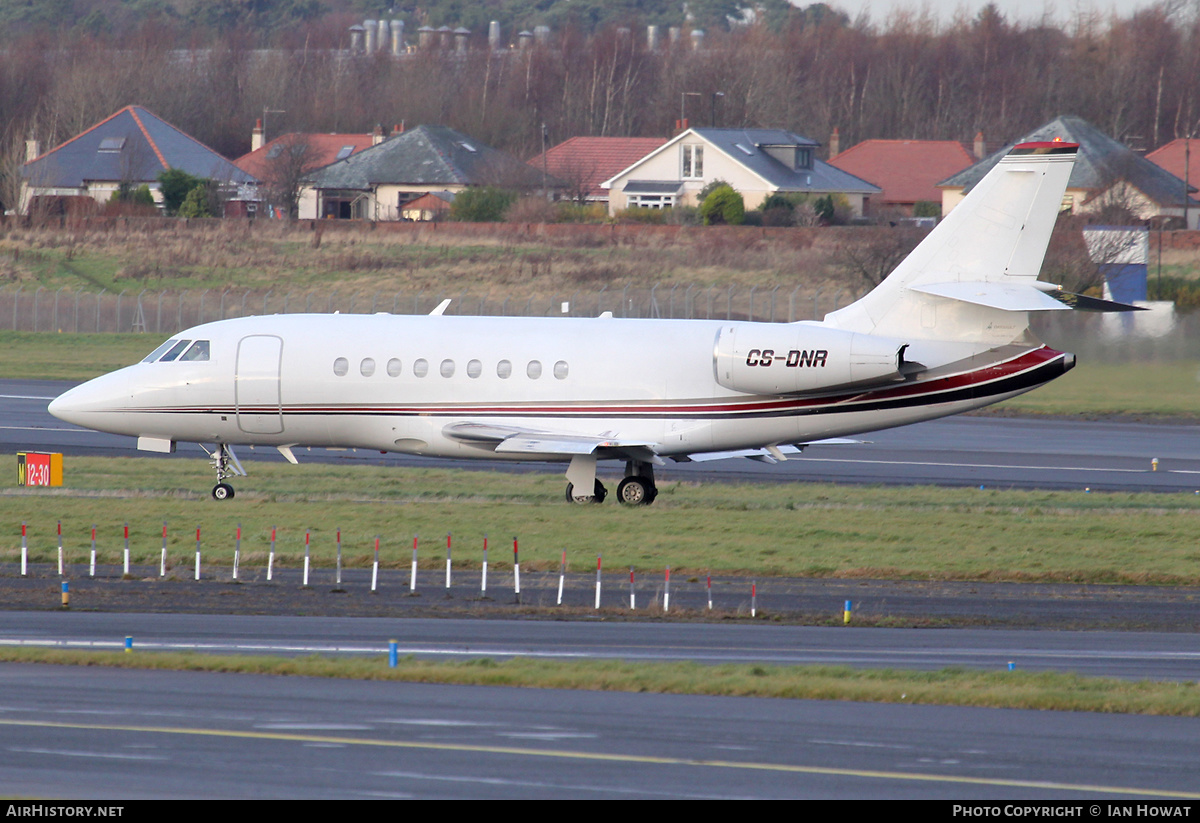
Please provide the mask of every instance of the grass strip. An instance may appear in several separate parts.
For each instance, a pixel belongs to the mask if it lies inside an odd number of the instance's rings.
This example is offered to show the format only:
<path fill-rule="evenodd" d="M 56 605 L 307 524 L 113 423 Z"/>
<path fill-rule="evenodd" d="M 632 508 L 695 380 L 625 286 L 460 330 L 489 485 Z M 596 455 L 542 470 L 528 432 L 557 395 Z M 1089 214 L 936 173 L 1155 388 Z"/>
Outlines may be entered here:
<path fill-rule="evenodd" d="M 385 656 L 352 658 L 312 656 L 294 658 L 153 652 L 125 653 L 0 647 L 0 662 L 116 667 L 123 668 L 315 677 L 383 681 L 580 690 L 941 705 L 1195 717 L 1200 715 L 1200 687 L 1192 682 L 1131 681 L 1051 672 L 982 672 L 955 667 L 927 672 L 887 669 L 861 669 L 844 666 L 797 666 L 599 661 L 547 661 L 519 658 L 498 661 L 490 658 L 449 662 L 403 657 L 396 668 L 388 668 Z"/>
<path fill-rule="evenodd" d="M 208 495 L 207 467 L 202 460 L 147 458 L 67 458 L 65 489 L 0 489 L 0 561 L 19 561 L 22 522 L 26 523 L 30 562 L 57 562 L 57 522 L 62 521 L 65 560 L 77 568 L 88 561 L 92 524 L 96 524 L 98 563 L 121 562 L 124 522 L 129 522 L 132 563 L 158 565 L 163 521 L 168 522 L 168 563 L 187 570 L 194 561 L 196 527 L 200 527 L 205 565 L 230 566 L 240 524 L 242 569 L 265 566 L 272 528 L 277 528 L 276 564 L 294 568 L 301 565 L 308 531 L 313 562 L 329 567 L 334 559 L 339 528 L 346 567 L 369 567 L 377 534 L 384 568 L 408 568 L 415 534 L 423 568 L 444 567 L 447 532 L 453 535 L 455 567 L 478 568 L 487 534 L 492 569 L 511 568 L 512 537 L 519 537 L 523 567 L 532 570 L 556 569 L 565 548 L 570 572 L 594 568 L 599 554 L 606 568 L 672 569 L 676 574 L 718 573 L 737 575 L 1182 585 L 1200 585 L 1200 496 L 1192 494 L 1102 493 L 923 487 L 868 487 L 805 483 L 737 483 L 676 481 L 666 472 L 654 507 L 568 506 L 561 501 L 563 479 L 557 474 L 505 474 L 460 470 L 399 468 L 360 463 L 291 465 L 245 461 L 252 475 L 239 483 L 237 499 L 217 504 Z"/>

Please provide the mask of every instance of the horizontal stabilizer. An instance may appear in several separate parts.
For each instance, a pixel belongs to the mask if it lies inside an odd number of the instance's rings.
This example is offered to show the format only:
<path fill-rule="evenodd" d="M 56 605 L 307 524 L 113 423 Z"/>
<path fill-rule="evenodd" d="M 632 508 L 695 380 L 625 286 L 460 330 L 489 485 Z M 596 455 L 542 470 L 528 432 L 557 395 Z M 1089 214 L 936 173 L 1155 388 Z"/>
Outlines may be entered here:
<path fill-rule="evenodd" d="M 1084 295 L 1057 290 L 1049 294 L 1056 299 L 1076 310 L 1095 312 L 1118 312 L 1147 311 L 1146 307 L 1139 306 L 1101 299 Z"/>
<path fill-rule="evenodd" d="M 1071 306 L 1065 304 L 1035 286 L 1025 283 L 979 281 L 975 282 L 946 282 L 916 285 L 909 287 L 915 291 L 997 309 L 1016 312 L 1069 310 Z"/>

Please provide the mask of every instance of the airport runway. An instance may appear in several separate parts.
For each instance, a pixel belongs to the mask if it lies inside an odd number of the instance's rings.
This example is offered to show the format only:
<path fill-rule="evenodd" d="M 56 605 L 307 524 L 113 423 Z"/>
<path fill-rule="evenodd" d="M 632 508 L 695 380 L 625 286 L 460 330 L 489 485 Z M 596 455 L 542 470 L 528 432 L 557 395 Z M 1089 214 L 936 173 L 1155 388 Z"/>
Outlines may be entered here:
<path fill-rule="evenodd" d="M 660 478 L 794 482 L 828 481 L 847 483 L 919 484 L 1112 491 L 1200 492 L 1200 426 L 972 416 L 960 416 L 860 436 L 861 444 L 810 447 L 799 457 L 772 466 L 741 458 L 691 464 L 670 462 L 657 472 Z M 71 455 L 135 455 L 134 438 L 90 432 L 57 420 L 45 411 L 48 400 L 75 384 L 56 381 L 0 380 L 0 448 L 9 451 L 31 450 L 58 451 Z M 379 465 L 460 467 L 502 471 L 564 471 L 561 465 L 480 461 L 466 462 L 364 452 L 296 449 L 300 461 L 363 462 Z M 237 483 L 253 488 L 255 460 L 283 460 L 273 449 L 239 450 L 239 454 L 251 475 Z M 204 457 L 197 445 L 181 444 L 177 456 Z M 616 463 L 601 466 L 601 477 L 615 479 Z M 211 481 L 206 474 L 197 477 L 196 489 L 207 490 Z M 1151 470 L 1154 458 L 1158 458 L 1158 471 Z"/>
<path fill-rule="evenodd" d="M 0 666 L 0 793 L 58 798 L 209 797 L 717 798 L 844 797 L 1097 801 L 1200 798 L 1200 719 L 918 706 L 324 681 L 313 679 L 7 665 Z M 449 659 L 478 655 L 806 663 L 933 668 L 952 666 L 1057 670 L 1190 681 L 1200 678 L 1200 648 L 1195 633 L 841 629 L 741 624 L 253 617 L 222 615 L 9 612 L 0 641 L 108 645 L 131 633 L 140 647 L 374 655 L 394 636 L 406 652 Z M 869 435 L 863 445 L 810 448 L 802 457 L 774 467 L 741 460 L 667 467 L 665 477 L 881 483 L 1193 492 L 1200 487 L 1200 427 L 960 417 Z M 91 433 L 62 424 L 45 414 L 45 403 L 69 384 L 40 381 L 0 381 L 0 441 L 5 449 L 55 450 L 69 454 L 134 455 L 132 439 Z M 372 454 L 313 451 L 303 459 L 411 465 L 476 465 Z M 560 471 L 560 466 L 495 463 L 476 468 Z M 253 460 L 279 458 L 263 450 L 242 456 L 254 483 Z M 1192 594 L 1167 608 L 1193 613 Z M 1057 597 L 1028 597 L 1052 608 L 1062 607 Z M 896 604 L 921 592 L 886 592 Z"/>
<path fill-rule="evenodd" d="M 859 703 L 448 686 L 5 664 L 0 667 L 0 791 L 8 795 L 103 798 L 160 797 L 762 798 L 777 797 L 1095 800 L 1200 798 L 1200 719 Z M 743 625 L 358 619 L 7 613 L 3 640 L 107 647 L 132 634 L 135 649 L 176 648 L 221 651 L 382 655 L 388 637 L 396 636 L 405 652 L 445 659 L 511 656 L 719 662 L 814 663 L 932 668 L 956 665 L 987 668 L 1058 669 L 1131 676 L 1194 678 L 1200 666 L 1200 642 L 1193 634 L 871 630 Z"/>

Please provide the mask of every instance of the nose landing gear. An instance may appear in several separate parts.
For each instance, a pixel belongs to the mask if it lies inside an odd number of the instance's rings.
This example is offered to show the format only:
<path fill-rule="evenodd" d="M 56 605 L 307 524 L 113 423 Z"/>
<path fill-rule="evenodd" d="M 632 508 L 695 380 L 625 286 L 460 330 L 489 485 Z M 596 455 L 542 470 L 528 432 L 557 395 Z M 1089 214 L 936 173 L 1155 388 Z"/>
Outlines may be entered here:
<path fill-rule="evenodd" d="M 201 445 L 210 456 L 210 464 L 217 474 L 217 482 L 211 493 L 214 500 L 221 501 L 231 499 L 236 495 L 232 486 L 224 481 L 227 477 L 238 476 L 246 476 L 246 472 L 241 465 L 231 446 L 218 443 L 212 451 Z"/>

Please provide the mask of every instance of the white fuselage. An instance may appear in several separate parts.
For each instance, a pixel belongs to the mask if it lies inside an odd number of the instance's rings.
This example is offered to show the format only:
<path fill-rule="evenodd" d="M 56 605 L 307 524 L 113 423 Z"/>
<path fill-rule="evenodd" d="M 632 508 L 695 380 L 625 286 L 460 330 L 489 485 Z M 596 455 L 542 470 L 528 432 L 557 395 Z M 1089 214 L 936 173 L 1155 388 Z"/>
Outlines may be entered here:
<path fill-rule="evenodd" d="M 816 324 L 770 324 L 721 321 L 400 316 L 380 315 L 281 315 L 220 321 L 185 330 L 172 339 L 210 341 L 209 359 L 201 362 L 143 362 L 93 380 L 63 395 L 50 406 L 54 415 L 89 428 L 154 440 L 285 446 L 353 447 L 449 457 L 568 460 L 570 455 L 497 453 L 491 443 L 448 436 L 447 427 L 462 423 L 652 443 L 656 455 L 673 456 L 799 443 L 911 423 L 980 407 L 1028 390 L 1069 368 L 1059 353 L 1040 347 L 965 357 L 956 349 L 940 363 L 927 363 L 937 352 L 929 348 L 920 355 L 925 366 L 955 365 L 930 379 L 866 381 L 786 394 L 741 392 L 721 384 L 719 372 L 731 357 L 757 365 L 769 341 L 788 328 L 825 354 L 819 359 L 794 349 L 791 367 L 831 374 L 850 357 L 847 334 Z M 737 336 L 738 348 L 720 353 L 721 334 Z M 770 366 L 785 374 L 788 356 L 781 350 Z"/>

